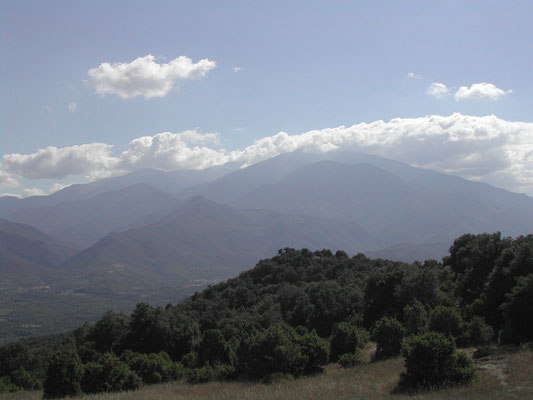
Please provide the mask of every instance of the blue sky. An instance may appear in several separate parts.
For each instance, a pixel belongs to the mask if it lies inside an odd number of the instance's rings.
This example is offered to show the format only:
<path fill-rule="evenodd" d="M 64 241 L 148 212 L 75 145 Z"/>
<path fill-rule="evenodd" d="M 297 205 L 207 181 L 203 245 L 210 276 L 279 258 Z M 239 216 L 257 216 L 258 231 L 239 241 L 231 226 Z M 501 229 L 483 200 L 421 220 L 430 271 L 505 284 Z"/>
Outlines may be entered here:
<path fill-rule="evenodd" d="M 199 168 L 235 160 L 249 163 L 297 148 L 327 150 L 335 147 L 352 146 L 413 164 L 492 183 L 512 190 L 533 193 L 533 138 L 533 78 L 533 28 L 531 24 L 533 5 L 530 1 L 244 1 L 156 1 L 5 1 L 0 2 L 1 57 L 0 84 L 1 140 L 0 192 L 21 195 L 48 193 L 64 185 L 127 172 L 139 167 L 176 168 Z M 137 59 L 152 55 L 140 68 L 160 67 L 180 57 L 188 57 L 192 65 L 204 60 L 213 63 L 191 76 L 172 75 L 134 82 L 121 98 L 111 78 Z M 386 122 L 370 131 L 360 124 L 381 120 Z M 150 97 L 159 84 L 170 84 L 171 89 Z M 342 125 L 352 128 L 349 135 L 330 131 Z M 412 146 L 412 137 L 433 147 Z M 369 135 L 391 144 L 379 147 Z M 438 140 L 422 136 L 436 129 Z M 89 70 L 100 70 L 99 78 L 90 77 Z M 104 63 L 110 64 L 107 72 L 97 69 Z M 436 91 L 428 93 L 431 84 L 439 84 Z M 400 117 L 401 123 L 388 123 Z M 56 150 L 38 151 L 54 146 Z"/>

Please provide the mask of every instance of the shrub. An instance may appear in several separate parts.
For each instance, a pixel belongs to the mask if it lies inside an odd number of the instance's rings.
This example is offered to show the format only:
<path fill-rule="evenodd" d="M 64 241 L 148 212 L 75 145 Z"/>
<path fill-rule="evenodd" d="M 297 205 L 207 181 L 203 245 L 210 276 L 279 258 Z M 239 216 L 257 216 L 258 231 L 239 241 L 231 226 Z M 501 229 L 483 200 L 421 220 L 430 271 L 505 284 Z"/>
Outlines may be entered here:
<path fill-rule="evenodd" d="M 406 306 L 403 311 L 404 313 L 404 325 L 406 329 L 407 336 L 416 335 L 423 333 L 427 330 L 428 320 L 428 315 L 425 306 L 416 299 L 412 304 Z"/>
<path fill-rule="evenodd" d="M 358 354 L 351 353 L 347 353 L 342 355 L 341 355 L 338 360 L 339 365 L 343 368 L 352 368 L 354 367 L 362 364 L 362 362 Z"/>
<path fill-rule="evenodd" d="M 489 344 L 495 334 L 491 326 L 487 324 L 483 318 L 478 316 L 474 316 L 471 321 L 466 324 L 466 334 L 468 338 L 469 344 L 480 345 L 485 345 Z"/>
<path fill-rule="evenodd" d="M 83 390 L 87 393 L 112 392 L 126 390 L 136 390 L 140 386 L 141 380 L 129 367 L 129 366 L 113 354 L 107 353 L 100 358 L 98 362 L 91 362 L 86 364 L 82 384 Z"/>
<path fill-rule="evenodd" d="M 333 325 L 330 344 L 330 360 L 334 362 L 338 360 L 341 355 L 348 353 L 355 354 L 360 344 L 360 336 L 358 328 L 356 326 L 346 322 L 341 322 Z"/>
<path fill-rule="evenodd" d="M 384 317 L 377 321 L 372 332 L 372 339 L 377 342 L 377 347 L 375 355 L 375 359 L 383 359 L 399 355 L 401 351 L 402 342 L 405 330 L 402 324 L 394 318 Z"/>
<path fill-rule="evenodd" d="M 453 338 L 457 338 L 461 336 L 463 332 L 463 321 L 460 312 L 455 307 L 438 306 L 430 312 L 429 330 L 443 333 L 443 334 L 452 336 Z"/>
<path fill-rule="evenodd" d="M 405 357 L 405 363 L 406 371 L 401 374 L 399 385 L 400 390 L 409 390 L 423 388 L 435 388 L 447 385 L 467 383 L 471 381 L 475 372 L 475 368 L 471 359 L 464 352 L 456 352 L 455 344 L 452 338 L 441 333 L 437 332 L 429 332 L 425 334 L 414 336 L 407 340 L 402 348 L 402 352 Z"/>
<path fill-rule="evenodd" d="M 144 383 L 151 384 L 170 381 L 179 379 L 183 376 L 184 372 L 183 366 L 179 363 L 173 362 L 168 354 L 164 352 L 156 354 L 157 353 L 145 354 L 135 353 L 131 351 L 127 351 L 121 356 L 121 360 L 127 364 L 131 370 L 135 372 L 140 377 Z"/>
<path fill-rule="evenodd" d="M 506 301 L 501 307 L 504 314 L 504 320 L 505 326 L 501 337 L 504 343 L 514 343 L 518 344 L 528 342 L 533 340 L 533 274 L 530 274 L 525 277 L 519 278 L 516 285 L 512 288 L 511 292 L 506 295 Z"/>
<path fill-rule="evenodd" d="M 69 396 L 75 396 L 81 394 L 81 383 L 84 372 L 83 366 L 77 354 L 72 352 L 58 352 L 52 355 L 46 373 L 44 384 L 44 398 L 59 398 Z"/>

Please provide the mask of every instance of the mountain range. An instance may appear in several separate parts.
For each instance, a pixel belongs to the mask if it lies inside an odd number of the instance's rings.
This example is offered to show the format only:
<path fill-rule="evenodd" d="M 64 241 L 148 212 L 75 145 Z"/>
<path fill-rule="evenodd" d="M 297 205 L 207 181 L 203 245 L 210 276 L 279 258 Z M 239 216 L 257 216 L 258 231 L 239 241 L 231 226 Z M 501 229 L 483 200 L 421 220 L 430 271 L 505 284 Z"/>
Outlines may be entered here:
<path fill-rule="evenodd" d="M 74 185 L 51 195 L 19 199 L 11 197 L 0 197 L 0 284 L 13 286 L 47 284 L 85 294 L 127 296 L 132 302 L 164 288 L 190 287 L 228 278 L 254 265 L 259 259 L 273 256 L 282 247 L 341 250 L 354 254 L 361 252 L 371 256 L 406 261 L 440 258 L 445 255 L 454 238 L 462 234 L 501 231 L 503 235 L 514 236 L 529 233 L 533 222 L 533 199 L 523 194 L 514 193 L 485 184 L 411 166 L 372 155 L 340 151 L 325 153 L 291 152 L 244 168 L 229 165 L 198 171 L 181 171 L 167 172 L 147 169 L 83 185 Z"/>

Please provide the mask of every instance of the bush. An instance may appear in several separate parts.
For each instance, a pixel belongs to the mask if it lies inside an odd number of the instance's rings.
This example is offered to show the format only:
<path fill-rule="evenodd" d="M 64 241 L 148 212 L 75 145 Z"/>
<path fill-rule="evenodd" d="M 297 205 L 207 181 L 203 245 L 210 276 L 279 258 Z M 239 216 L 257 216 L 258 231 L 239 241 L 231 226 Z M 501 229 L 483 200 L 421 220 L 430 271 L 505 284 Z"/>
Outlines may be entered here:
<path fill-rule="evenodd" d="M 81 394 L 81 383 L 84 372 L 83 366 L 77 354 L 72 352 L 58 352 L 52 355 L 46 373 L 44 384 L 44 398 L 59 398 L 69 396 L 75 396 Z"/>
<path fill-rule="evenodd" d="M 406 331 L 407 336 L 416 335 L 423 333 L 427 330 L 428 320 L 428 315 L 426 309 L 423 304 L 416 300 L 411 304 L 406 306 L 403 311 L 404 313 L 404 323 Z"/>
<path fill-rule="evenodd" d="M 83 391 L 87 393 L 112 392 L 127 390 L 135 390 L 139 388 L 141 381 L 139 377 L 132 371 L 127 364 L 123 362 L 113 354 L 107 353 L 102 356 L 98 362 L 91 362 L 85 365 L 85 371 L 82 382 Z"/>
<path fill-rule="evenodd" d="M 343 322 L 333 325 L 330 344 L 330 360 L 334 362 L 338 360 L 341 355 L 348 353 L 355 354 L 360 345 L 361 340 L 359 331 L 356 326 L 346 322 Z"/>
<path fill-rule="evenodd" d="M 168 354 L 164 352 L 156 354 L 157 353 L 145 354 L 135 353 L 131 351 L 127 351 L 121 356 L 121 360 L 127 364 L 131 370 L 135 372 L 140 377 L 144 383 L 152 384 L 180 379 L 184 374 L 184 367 L 179 363 L 173 362 Z"/>
<path fill-rule="evenodd" d="M 358 354 L 351 353 L 347 353 L 342 355 L 341 355 L 338 360 L 339 365 L 343 368 L 352 368 L 354 367 L 362 364 L 362 362 Z"/>
<path fill-rule="evenodd" d="M 402 324 L 394 318 L 384 317 L 377 321 L 372 332 L 372 340 L 376 341 L 377 347 L 375 355 L 375 359 L 383 359 L 399 355 L 401 351 L 402 342 L 405 330 Z"/>
<path fill-rule="evenodd" d="M 453 307 L 438 306 L 430 312 L 429 330 L 442 333 L 446 335 L 450 335 L 454 338 L 460 338 L 463 332 L 463 321 L 459 310 Z"/>
<path fill-rule="evenodd" d="M 489 344 L 495 334 L 491 326 L 487 324 L 483 318 L 478 316 L 474 316 L 470 322 L 466 324 L 466 334 L 468 338 L 468 343 L 475 345 L 485 345 Z"/>
<path fill-rule="evenodd" d="M 504 320 L 505 326 L 501 336 L 502 342 L 519 344 L 528 342 L 533 340 L 533 273 L 523 277 L 519 278 L 516 285 L 512 288 L 511 292 L 506 295 L 506 301 L 501 307 L 504 314 Z"/>
<path fill-rule="evenodd" d="M 187 382 L 193 384 L 205 383 L 211 381 L 229 380 L 235 377 L 235 370 L 233 366 L 226 364 L 217 364 L 213 366 L 208 364 L 200 368 L 197 368 L 191 371 L 188 377 Z"/>
<path fill-rule="evenodd" d="M 443 386 L 455 384 L 463 384 L 471 381 L 475 372 L 475 368 L 471 359 L 463 352 L 456 352 L 456 348 L 453 339 L 439 332 L 429 332 L 425 334 L 414 336 L 407 340 L 402 348 L 402 352 L 405 357 L 405 363 L 406 371 L 401 374 L 399 385 L 400 390 L 414 390 L 422 388 L 437 388 Z"/>

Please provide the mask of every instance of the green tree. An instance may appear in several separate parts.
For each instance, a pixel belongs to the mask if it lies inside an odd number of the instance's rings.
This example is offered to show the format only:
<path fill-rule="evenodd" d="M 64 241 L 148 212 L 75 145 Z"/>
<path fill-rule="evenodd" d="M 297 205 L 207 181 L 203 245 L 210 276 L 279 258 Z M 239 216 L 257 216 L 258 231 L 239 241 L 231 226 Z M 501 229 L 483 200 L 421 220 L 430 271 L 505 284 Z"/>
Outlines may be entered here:
<path fill-rule="evenodd" d="M 406 333 L 408 336 L 420 334 L 427 330 L 428 320 L 428 314 L 426 309 L 422 303 L 416 300 L 414 302 L 406 306 L 403 311 L 404 317 L 404 325 L 406 329 Z"/>
<path fill-rule="evenodd" d="M 333 325 L 330 343 L 330 358 L 332 362 L 337 361 L 341 355 L 349 353 L 355 355 L 360 345 L 360 336 L 359 329 L 354 325 L 347 322 L 341 322 Z"/>
<path fill-rule="evenodd" d="M 440 332 L 444 334 L 452 336 L 454 338 L 459 338 L 463 333 L 464 326 L 462 317 L 458 309 L 452 307 L 442 306 L 438 306 L 430 312 L 429 328 L 431 331 Z"/>
<path fill-rule="evenodd" d="M 44 398 L 58 398 L 70 396 L 76 396 L 81 394 L 81 383 L 84 372 L 83 366 L 77 354 L 73 352 L 68 352 L 64 351 L 55 353 L 51 356 L 44 383 Z"/>
<path fill-rule="evenodd" d="M 401 374 L 399 385 L 400 390 L 415 390 L 423 388 L 429 389 L 449 385 L 466 383 L 471 381 L 475 373 L 475 367 L 472 361 L 465 353 L 456 351 L 455 344 L 452 338 L 446 336 L 439 332 L 430 332 L 420 335 L 416 335 L 406 340 L 402 349 L 402 353 L 405 358 L 405 363 L 406 371 Z"/>
<path fill-rule="evenodd" d="M 384 317 L 377 321 L 372 332 L 372 340 L 376 341 L 377 345 L 375 356 L 375 359 L 383 359 L 396 356 L 400 354 L 402 345 L 402 341 L 405 334 L 405 329 L 401 323 L 394 318 Z"/>

